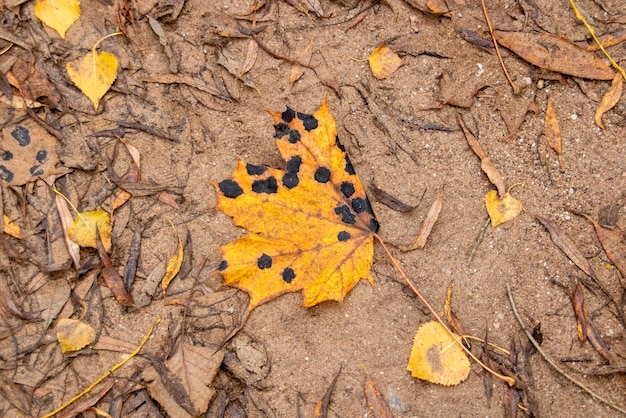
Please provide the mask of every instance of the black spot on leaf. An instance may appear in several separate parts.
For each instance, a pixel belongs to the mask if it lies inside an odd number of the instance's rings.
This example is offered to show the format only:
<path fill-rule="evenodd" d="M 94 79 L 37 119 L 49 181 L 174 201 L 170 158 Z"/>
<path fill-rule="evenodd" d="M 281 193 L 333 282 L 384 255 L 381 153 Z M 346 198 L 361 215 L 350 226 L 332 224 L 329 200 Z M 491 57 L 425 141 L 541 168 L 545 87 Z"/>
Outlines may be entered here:
<path fill-rule="evenodd" d="M 350 233 L 346 231 L 342 231 L 338 233 L 337 237 L 339 241 L 344 242 L 350 239 L 351 237 Z"/>
<path fill-rule="evenodd" d="M 348 155 L 346 153 L 345 158 L 346 163 L 344 169 L 348 174 L 353 175 L 355 174 L 355 171 L 350 159 Z"/>
<path fill-rule="evenodd" d="M 255 165 L 248 163 L 246 165 L 246 170 L 249 176 L 250 175 L 258 175 L 262 174 L 267 171 L 267 167 L 265 166 L 259 165 Z"/>
<path fill-rule="evenodd" d="M 336 207 L 334 210 L 337 215 L 341 216 L 342 223 L 343 222 L 351 225 L 356 223 L 356 216 L 355 216 L 347 205 L 343 205 Z"/>
<path fill-rule="evenodd" d="M 302 120 L 303 124 L 304 127 L 306 131 L 310 131 L 316 129 L 318 126 L 318 120 L 314 117 L 311 115 L 306 114 L 298 112 L 297 115 L 298 119 Z"/>
<path fill-rule="evenodd" d="M 14 154 L 9 151 L 4 151 L 3 161 L 8 161 L 12 159 Z"/>
<path fill-rule="evenodd" d="M 291 189 L 295 187 L 299 184 L 299 179 L 297 173 L 290 172 L 286 172 L 283 176 L 282 181 L 283 185 L 289 189 Z"/>
<path fill-rule="evenodd" d="M 288 141 L 293 144 L 297 143 L 301 139 L 301 135 L 299 131 L 295 130 L 290 130 L 289 135 Z"/>
<path fill-rule="evenodd" d="M 45 150 L 39 150 L 36 156 L 36 160 L 41 164 L 43 164 L 45 161 L 47 157 L 47 151 Z"/>
<path fill-rule="evenodd" d="M 30 144 L 31 140 L 29 130 L 22 126 L 17 126 L 11 133 L 11 134 L 16 140 L 21 147 L 24 147 Z"/>
<path fill-rule="evenodd" d="M 9 182 L 13 180 L 14 176 L 14 174 L 4 166 L 2 165 L 0 165 L 0 178 L 1 178 Z"/>
<path fill-rule="evenodd" d="M 301 163 L 302 163 L 302 158 L 297 155 L 292 157 L 287 161 L 286 166 L 286 171 L 292 173 L 296 173 L 299 171 Z"/>
<path fill-rule="evenodd" d="M 35 177 L 40 176 L 44 174 L 44 171 L 41 169 L 39 164 L 32 166 L 29 171 L 31 175 L 31 176 Z"/>
<path fill-rule="evenodd" d="M 371 219 L 370 221 L 369 228 L 372 232 L 376 233 L 378 230 L 380 226 L 379 222 L 375 219 Z"/>
<path fill-rule="evenodd" d="M 265 269 L 271 268 L 272 264 L 272 259 L 269 255 L 265 254 L 262 254 L 262 256 L 258 258 L 257 263 L 258 268 L 262 270 Z"/>
<path fill-rule="evenodd" d="M 242 194 L 243 194 L 243 190 L 238 183 L 232 180 L 228 179 L 219 183 L 219 189 L 226 197 L 231 198 L 236 198 Z"/>
<path fill-rule="evenodd" d="M 316 171 L 314 175 L 315 180 L 320 183 L 326 183 L 330 180 L 331 174 L 330 170 L 326 167 L 319 167 Z"/>
<path fill-rule="evenodd" d="M 284 123 L 280 123 L 276 125 L 274 125 L 275 131 L 274 139 L 275 138 L 279 139 L 283 137 L 289 133 L 290 129 L 288 125 Z"/>
<path fill-rule="evenodd" d="M 339 140 L 338 136 L 336 136 L 336 144 L 339 149 L 343 152 L 347 151 L 346 150 L 342 143 Z"/>
<path fill-rule="evenodd" d="M 358 197 L 353 199 L 352 200 L 352 207 L 356 213 L 368 213 L 374 216 L 373 209 L 372 209 L 368 199 L 367 198 L 363 199 L 363 198 Z"/>
<path fill-rule="evenodd" d="M 291 282 L 296 276 L 294 270 L 288 267 L 284 269 L 281 274 L 283 280 L 287 283 L 291 283 Z"/>
<path fill-rule="evenodd" d="M 288 107 L 287 107 L 285 111 L 281 113 L 281 117 L 284 122 L 289 123 L 292 121 L 296 114 L 294 110 Z"/>
<path fill-rule="evenodd" d="M 227 269 L 228 267 L 228 262 L 226 260 L 222 260 L 218 268 L 218 271 L 223 271 Z"/>
<path fill-rule="evenodd" d="M 345 181 L 341 183 L 340 189 L 346 198 L 348 198 L 352 196 L 355 192 L 355 190 L 354 185 L 350 182 Z"/>
<path fill-rule="evenodd" d="M 271 176 L 266 179 L 262 180 L 255 180 L 252 185 L 252 191 L 259 193 L 263 193 L 272 194 L 277 193 L 278 187 L 277 182 L 275 177 Z"/>

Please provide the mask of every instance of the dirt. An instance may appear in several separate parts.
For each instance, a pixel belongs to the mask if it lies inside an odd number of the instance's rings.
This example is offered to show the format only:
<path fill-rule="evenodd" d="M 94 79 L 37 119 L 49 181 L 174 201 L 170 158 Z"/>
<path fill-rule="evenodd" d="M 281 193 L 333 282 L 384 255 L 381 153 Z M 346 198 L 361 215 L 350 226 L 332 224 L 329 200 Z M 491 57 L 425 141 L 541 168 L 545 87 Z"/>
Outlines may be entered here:
<path fill-rule="evenodd" d="M 436 310 L 442 310 L 447 287 L 453 286 L 452 306 L 467 333 L 508 349 L 529 344 L 512 312 L 505 288 L 510 285 L 521 316 L 529 328 L 541 323 L 542 348 L 559 365 L 598 394 L 624 406 L 624 373 L 596 376 L 586 372 L 606 362 L 588 342 L 579 342 L 570 295 L 576 281 L 591 282 L 555 244 L 535 214 L 554 220 L 579 247 L 612 297 L 621 305 L 625 281 L 606 256 L 585 213 L 597 219 L 602 208 L 613 204 L 618 210 L 616 227 L 625 231 L 626 173 L 626 103 L 622 100 L 604 116 L 605 131 L 594 124 L 595 109 L 611 82 L 579 79 L 535 67 L 503 48 L 504 63 L 521 92 L 515 96 L 492 49 L 480 2 L 472 0 L 448 2 L 452 12 L 443 16 L 430 15 L 398 0 L 372 3 L 322 0 L 323 18 L 278 0 L 249 15 L 253 1 L 83 2 L 81 16 L 62 39 L 33 16 L 33 3 L 5 2 L 2 33 L 14 34 L 22 42 L 0 57 L 5 74 L 18 56 L 33 61 L 59 91 L 63 104 L 35 109 L 57 131 L 59 167 L 68 170 L 55 184 L 82 210 L 109 209 L 119 189 L 110 182 L 127 172 L 132 160 L 118 139 L 93 133 L 118 128 L 120 119 L 156 129 L 162 136 L 128 128 L 122 137 L 140 151 L 142 182 L 166 186 L 179 208 L 161 202 L 156 194 L 135 196 L 114 212 L 112 260 L 122 275 L 129 256 L 134 229 L 142 230 L 139 268 L 131 289 L 137 300 L 151 273 L 175 254 L 178 237 L 191 236 L 185 252 L 191 271 L 172 280 L 166 299 L 159 291 L 142 309 L 122 308 L 99 275 L 97 252 L 83 248 L 81 272 L 73 268 L 64 242 L 51 188 L 41 180 L 10 188 L 3 184 L 4 211 L 22 227 L 26 239 L 2 238 L 2 380 L 0 416 L 43 415 L 68 400 L 131 351 L 114 348 L 122 342 L 134 348 L 159 317 L 161 321 L 142 351 L 164 359 L 186 340 L 201 345 L 219 344 L 241 324 L 242 328 L 224 349 L 248 368 L 239 372 L 223 364 L 212 386 L 218 392 L 207 415 L 213 417 L 224 397 L 230 402 L 225 416 L 309 416 L 341 366 L 328 417 L 371 416 L 363 390 L 366 371 L 373 377 L 396 417 L 459 416 L 504 416 L 506 385 L 494 378 L 492 399 L 486 397 L 483 370 L 475 363 L 466 382 L 447 388 L 410 377 L 406 367 L 416 329 L 431 317 L 410 291 L 377 243 L 373 268 L 375 287 L 362 280 L 341 303 L 329 302 L 303 309 L 300 294 L 287 294 L 260 306 L 245 317 L 247 297 L 237 290 L 212 306 L 204 306 L 224 290 L 216 270 L 221 260 L 220 247 L 246 234 L 225 215 L 213 209 L 217 199 L 212 184 L 229 177 L 239 160 L 282 168 L 269 110 L 315 112 L 326 94 L 339 134 L 365 187 L 375 185 L 416 209 L 406 213 L 396 212 L 370 196 L 384 238 L 407 275 Z M 532 354 L 525 370 L 510 370 L 522 378 L 540 416 L 617 416 L 617 411 L 589 396 L 551 368 L 538 354 Z M 493 25 L 503 30 L 543 30 L 588 45 L 591 38 L 566 1 L 497 1 L 487 2 Z M 64 64 L 89 50 L 100 38 L 119 29 L 122 20 L 127 34 L 106 39 L 99 47 L 119 57 L 118 79 L 96 110 L 68 79 Z M 479 234 L 488 219 L 483 197 L 492 188 L 456 121 L 460 113 L 524 209 L 516 219 Z M 144 383 L 134 372 L 149 366 L 149 358 L 139 356 L 115 372 L 114 387 L 96 406 L 117 416 L 157 416 L 158 404 L 147 398 Z M 607 299 L 591 284 L 584 290 L 587 310 L 619 366 L 626 359 L 625 330 Z M 97 329 L 99 342 L 73 356 L 59 353 L 54 322 L 61 316 L 85 319 Z M 600 35 L 613 33 L 626 23 L 626 6 L 620 2 L 580 0 L 579 5 Z M 384 81 L 373 77 L 366 58 L 379 44 L 401 45 L 403 65 Z M 403 253 L 394 246 L 411 243 L 439 190 L 444 189 L 443 209 L 424 249 Z M 185 84 L 145 81 L 175 71 L 222 87 L 233 99 L 228 101 Z M 547 97 L 554 101 L 564 143 L 561 158 L 547 145 L 543 131 Z M 217 62 L 221 51 L 243 64 L 254 32 L 259 52 L 249 72 L 236 78 Z M 148 15 L 159 21 L 167 39 L 171 58 L 148 22 Z M 3 125 L 22 114 L 4 102 L 2 106 Z M 625 62 L 626 42 L 608 49 L 615 60 Z M 486 43 L 484 48 L 462 38 L 463 30 L 473 31 Z M 309 64 L 292 86 L 289 79 L 294 63 Z M 218 15 L 241 16 L 242 32 Z M 18 318 L 8 306 L 11 301 L 33 318 Z M 113 340 L 113 347 L 104 347 L 104 336 Z M 354 17 L 369 4 L 361 21 Z M 481 353 L 481 343 L 473 343 L 475 353 Z"/>

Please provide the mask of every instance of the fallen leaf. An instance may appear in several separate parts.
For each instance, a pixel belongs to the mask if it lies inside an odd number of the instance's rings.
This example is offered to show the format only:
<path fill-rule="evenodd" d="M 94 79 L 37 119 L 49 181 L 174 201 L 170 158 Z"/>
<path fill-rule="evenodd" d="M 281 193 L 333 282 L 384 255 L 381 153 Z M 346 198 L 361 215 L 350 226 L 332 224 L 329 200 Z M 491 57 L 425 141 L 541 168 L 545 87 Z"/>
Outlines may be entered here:
<path fill-rule="evenodd" d="M 100 384 L 97 391 L 92 391 L 87 395 L 78 400 L 70 407 L 58 414 L 57 418 L 72 418 L 80 415 L 84 412 L 90 410 L 100 416 L 106 417 L 108 415 L 97 411 L 97 408 L 93 408 L 111 389 L 115 383 L 113 379 Z"/>
<path fill-rule="evenodd" d="M 418 206 L 411 206 L 401 201 L 383 190 L 372 184 L 368 187 L 374 197 L 379 201 L 394 210 L 400 212 L 408 212 L 416 208 Z"/>
<path fill-rule="evenodd" d="M 452 282 L 448 287 L 446 292 L 446 296 L 444 304 L 444 311 L 447 321 L 450 325 L 452 330 L 456 333 L 462 335 L 468 334 L 464 329 L 460 320 L 456 314 L 452 309 L 451 305 L 452 295 Z"/>
<path fill-rule="evenodd" d="M 232 177 L 214 185 L 218 196 L 216 208 L 231 216 L 236 224 L 247 229 L 253 233 L 223 247 L 223 260 L 219 269 L 224 277 L 224 284 L 246 291 L 250 297 L 249 310 L 284 293 L 302 290 L 304 306 L 312 306 L 326 300 L 342 301 L 359 280 L 366 279 L 373 283 L 370 271 L 373 259 L 373 237 L 379 226 L 364 190 L 343 147 L 337 140 L 336 126 L 325 99 L 320 107 L 312 116 L 289 109 L 281 113 L 271 113 L 276 124 L 276 143 L 286 164 L 286 171 L 240 161 Z"/>
<path fill-rule="evenodd" d="M 77 351 L 92 343 L 96 337 L 95 331 L 91 325 L 80 320 L 67 318 L 60 318 L 56 327 L 56 334 L 61 346 L 63 353 Z"/>
<path fill-rule="evenodd" d="M 331 397 L 335 387 L 342 368 L 340 367 L 336 374 L 335 374 L 331 383 L 327 389 L 324 395 L 317 403 L 314 409 L 313 418 L 326 418 L 328 414 L 328 407 L 330 403 Z"/>
<path fill-rule="evenodd" d="M 61 37 L 65 40 L 65 33 L 80 16 L 80 2 L 77 0 L 43 0 L 35 4 L 34 9 L 35 16 L 45 24 L 58 32 Z"/>
<path fill-rule="evenodd" d="M 471 365 L 465 353 L 458 343 L 439 322 L 429 321 L 420 326 L 415 336 L 407 369 L 412 372 L 412 376 L 435 383 L 447 386 L 459 384 L 469 376 Z M 455 334 L 456 339 L 461 338 Z"/>
<path fill-rule="evenodd" d="M 623 76 L 619 73 L 615 73 L 613 80 L 609 88 L 602 98 L 600 103 L 597 108 L 595 114 L 595 124 L 605 131 L 605 127 L 602 121 L 602 116 L 619 102 L 622 94 L 623 84 Z"/>
<path fill-rule="evenodd" d="M 384 44 L 375 49 L 368 58 L 369 65 L 373 75 L 379 79 L 385 79 L 395 72 L 399 67 L 403 65 L 403 61 L 396 52 L 394 52 L 388 45 Z"/>
<path fill-rule="evenodd" d="M 70 239 L 81 247 L 87 247 L 96 248 L 96 228 L 100 233 L 100 238 L 107 252 L 111 250 L 111 234 L 112 230 L 111 219 L 108 213 L 101 209 L 97 210 L 78 214 L 68 230 L 68 234 Z"/>
<path fill-rule="evenodd" d="M 553 101 L 550 97 L 548 97 L 545 120 L 545 129 L 546 141 L 551 148 L 555 151 L 560 158 L 562 151 L 562 138 L 560 128 L 557 117 Z"/>
<path fill-rule="evenodd" d="M 100 238 L 99 239 L 100 234 L 97 227 L 95 228 L 98 233 L 94 234 L 96 237 L 96 247 L 104 266 L 102 270 L 102 276 L 108 288 L 109 288 L 116 299 L 122 306 L 129 307 L 134 305 L 132 294 L 129 293 L 124 284 L 124 280 L 115 267 L 113 266 L 110 258 L 106 251 Z"/>
<path fill-rule="evenodd" d="M 177 233 L 177 248 L 174 254 L 168 261 L 165 274 L 161 282 L 162 290 L 165 298 L 166 290 L 169 284 L 179 272 L 182 263 L 183 257 L 183 244 L 180 238 Z"/>
<path fill-rule="evenodd" d="M 491 222 L 493 228 L 494 228 L 503 223 L 510 221 L 519 215 L 523 208 L 521 202 L 510 195 L 510 192 L 506 192 L 505 197 L 499 198 L 497 190 L 490 190 L 485 197 L 485 203 Z"/>
<path fill-rule="evenodd" d="M 102 98 L 110 88 L 117 77 L 118 62 L 116 56 L 108 52 L 98 52 L 94 49 L 87 54 L 66 64 L 66 69 L 71 80 L 91 101 L 94 105 L 97 110 L 101 97 Z"/>
<path fill-rule="evenodd" d="M 201 78 L 185 74 L 163 74 L 161 75 L 152 76 L 143 78 L 140 80 L 147 82 L 170 84 L 177 83 L 185 84 L 197 89 L 200 90 L 227 101 L 233 101 L 232 97 L 223 84 L 210 83 Z"/>
<path fill-rule="evenodd" d="M 593 224 L 594 229 L 603 249 L 611 263 L 613 263 L 622 276 L 626 278 L 626 237 L 622 231 L 616 227 L 612 229 L 609 229 L 602 226 L 589 217 L 585 216 Z"/>
<path fill-rule="evenodd" d="M 380 391 L 376 383 L 367 372 L 366 374 L 366 380 L 364 386 L 364 390 L 369 408 L 371 411 L 374 418 L 394 418 L 391 410 Z"/>
<path fill-rule="evenodd" d="M 588 51 L 579 47 L 567 40 L 558 36 L 547 33 L 515 32 L 506 32 L 494 30 L 494 35 L 498 43 L 512 51 L 526 61 L 539 67 L 560 73 L 588 79 L 609 80 L 614 79 L 614 71 L 607 65 L 603 59 Z"/>
<path fill-rule="evenodd" d="M 6 214 L 3 214 L 3 232 L 13 237 L 18 239 L 22 239 L 24 238 L 22 233 L 21 230 L 18 225 L 13 222 Z"/>
<path fill-rule="evenodd" d="M 301 78 L 304 73 L 305 68 L 295 62 L 301 62 L 306 64 L 310 64 L 312 53 L 312 41 L 307 46 L 299 52 L 299 54 L 295 57 L 293 65 L 290 73 L 289 82 L 291 87 L 293 87 L 294 83 Z"/>
<path fill-rule="evenodd" d="M 443 205 L 443 191 L 440 191 L 432 205 L 417 235 L 409 245 L 405 247 L 399 247 L 403 251 L 411 251 L 415 249 L 423 249 L 430 234 L 437 220 Z"/>
<path fill-rule="evenodd" d="M 46 73 L 40 70 L 33 62 L 18 58 L 11 68 L 11 73 L 14 77 L 14 81 L 19 83 L 16 87 L 18 88 L 27 106 L 32 107 L 37 103 L 44 103 L 54 109 L 61 109 L 63 105 L 63 100 L 57 88 L 49 79 Z"/>
<path fill-rule="evenodd" d="M 67 202 L 58 192 L 55 196 L 55 204 L 61 223 L 65 243 L 69 253 L 76 268 L 80 269 L 80 246 L 71 239 L 69 235 L 69 230 L 73 222 L 73 219 Z"/>

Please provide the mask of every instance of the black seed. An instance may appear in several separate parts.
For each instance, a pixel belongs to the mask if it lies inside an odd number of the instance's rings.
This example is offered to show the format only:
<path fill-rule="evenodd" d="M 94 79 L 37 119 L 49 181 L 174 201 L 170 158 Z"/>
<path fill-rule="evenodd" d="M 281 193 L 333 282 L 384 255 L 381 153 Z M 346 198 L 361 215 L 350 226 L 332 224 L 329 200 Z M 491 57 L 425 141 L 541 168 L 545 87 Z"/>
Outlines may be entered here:
<path fill-rule="evenodd" d="M 0 178 L 1 178 L 9 182 L 13 180 L 14 176 L 14 174 L 4 166 L 2 165 L 0 165 Z"/>
<path fill-rule="evenodd" d="M 374 214 L 368 199 L 364 199 L 359 197 L 352 199 L 352 207 L 356 213 L 363 213 L 365 212 L 370 214 L 374 217 Z"/>
<path fill-rule="evenodd" d="M 380 226 L 379 222 L 375 219 L 371 219 L 370 221 L 369 228 L 372 232 L 376 233 L 378 230 Z"/>
<path fill-rule="evenodd" d="M 297 173 L 290 172 L 286 172 L 283 176 L 282 181 L 283 185 L 289 189 L 293 188 L 299 184 L 299 179 Z"/>
<path fill-rule="evenodd" d="M 228 267 L 228 262 L 226 260 L 222 260 L 218 268 L 218 271 L 223 271 L 227 269 Z"/>
<path fill-rule="evenodd" d="M 31 141 L 30 135 L 28 129 L 22 126 L 17 126 L 11 133 L 11 134 L 17 141 L 20 146 L 23 147 L 27 146 Z"/>
<path fill-rule="evenodd" d="M 288 267 L 286 268 L 285 268 L 281 274 L 283 280 L 287 283 L 291 283 L 291 282 L 296 276 L 294 270 Z"/>
<path fill-rule="evenodd" d="M 351 234 L 346 231 L 342 231 L 338 233 L 337 237 L 339 241 L 344 242 L 351 238 Z"/>
<path fill-rule="evenodd" d="M 346 164 L 344 169 L 348 174 L 353 175 L 355 174 L 355 171 L 350 159 L 348 155 L 346 153 L 345 158 Z"/>
<path fill-rule="evenodd" d="M 351 212 L 350 208 L 346 205 L 342 205 L 335 208 L 334 210 L 336 214 L 341 216 L 342 223 L 343 222 L 351 225 L 356 223 L 356 216 Z"/>
<path fill-rule="evenodd" d="M 289 173 L 296 173 L 299 171 L 301 163 L 302 163 L 302 158 L 297 155 L 292 157 L 287 161 L 286 166 L 286 171 Z"/>
<path fill-rule="evenodd" d="M 338 136 L 336 136 L 336 144 L 339 149 L 343 152 L 347 151 L 346 150 L 342 143 L 339 140 Z"/>
<path fill-rule="evenodd" d="M 243 190 L 238 183 L 232 180 L 228 179 L 219 183 L 219 189 L 226 197 L 231 198 L 236 198 L 242 194 L 243 194 Z"/>
<path fill-rule="evenodd" d="M 4 161 L 8 161 L 12 159 L 14 154 L 9 151 L 4 151 L 4 155 L 3 159 Z"/>
<path fill-rule="evenodd" d="M 41 169 L 39 164 L 36 165 L 32 166 L 29 171 L 30 171 L 31 176 L 35 177 L 40 176 L 45 172 Z"/>
<path fill-rule="evenodd" d="M 318 126 L 318 120 L 314 117 L 311 115 L 306 114 L 298 112 L 297 116 L 303 123 L 303 125 L 306 131 L 310 131 L 317 128 Z"/>
<path fill-rule="evenodd" d="M 287 106 L 286 110 L 285 111 L 281 113 L 281 117 L 284 122 L 289 123 L 292 121 L 296 114 L 295 111 Z"/>
<path fill-rule="evenodd" d="M 288 141 L 293 144 L 297 143 L 301 138 L 301 133 L 296 130 L 290 130 L 289 135 Z"/>
<path fill-rule="evenodd" d="M 265 166 L 259 165 L 255 165 L 247 163 L 246 166 L 246 170 L 249 176 L 250 175 L 258 175 L 263 174 L 266 170 L 267 172 L 267 167 Z"/>
<path fill-rule="evenodd" d="M 36 160 L 41 164 L 43 164 L 45 161 L 47 157 L 47 151 L 45 150 L 39 150 L 36 156 Z"/>
<path fill-rule="evenodd" d="M 345 181 L 341 184 L 340 188 L 345 197 L 348 198 L 354 194 L 355 190 L 354 185 L 350 182 Z"/>
<path fill-rule="evenodd" d="M 314 177 L 316 181 L 322 183 L 326 183 L 330 180 L 331 174 L 330 170 L 326 167 L 319 167 L 316 171 L 314 175 Z"/>
<path fill-rule="evenodd" d="M 258 258 L 257 263 L 258 268 L 264 270 L 262 269 L 266 269 L 271 268 L 272 264 L 272 258 L 266 254 L 263 254 L 262 256 Z"/>
<path fill-rule="evenodd" d="M 289 133 L 290 129 L 288 125 L 284 123 L 280 123 L 276 125 L 274 125 L 275 131 L 274 139 L 275 138 L 279 139 L 283 137 Z"/>
<path fill-rule="evenodd" d="M 271 176 L 264 180 L 255 180 L 252 185 L 252 191 L 259 193 L 265 193 L 270 194 L 277 193 L 278 185 L 275 177 Z"/>

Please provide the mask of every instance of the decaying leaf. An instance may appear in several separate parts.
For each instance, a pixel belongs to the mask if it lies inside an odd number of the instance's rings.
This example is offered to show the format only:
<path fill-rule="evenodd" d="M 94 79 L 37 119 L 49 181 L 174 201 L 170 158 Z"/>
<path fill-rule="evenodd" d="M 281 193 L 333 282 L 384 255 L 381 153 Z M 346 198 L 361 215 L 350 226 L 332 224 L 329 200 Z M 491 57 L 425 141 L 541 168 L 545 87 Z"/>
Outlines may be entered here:
<path fill-rule="evenodd" d="M 557 154 L 559 159 L 562 152 L 562 138 L 560 128 L 555 109 L 554 104 L 551 98 L 552 97 L 548 97 L 545 120 L 545 130 L 546 140 L 548 144 Z"/>
<path fill-rule="evenodd" d="M 258 91 L 258 89 L 252 80 L 248 77 L 243 78 L 253 67 L 258 55 L 258 43 L 253 39 L 249 39 L 246 54 L 243 60 L 237 59 L 228 49 L 220 49 L 218 53 L 218 58 L 217 63 L 225 68 L 232 75 L 236 78 L 242 81 L 245 85 Z"/>
<path fill-rule="evenodd" d="M 619 73 L 615 73 L 613 80 L 609 88 L 602 98 L 602 99 L 596 110 L 595 115 L 595 124 L 605 131 L 605 127 L 602 121 L 602 116 L 608 111 L 616 105 L 619 101 L 621 97 L 623 88 L 623 76 Z"/>
<path fill-rule="evenodd" d="M 67 202 L 58 192 L 55 196 L 55 204 L 61 223 L 64 236 L 64 240 L 69 253 L 76 268 L 80 268 L 80 246 L 71 239 L 69 234 L 69 230 L 73 222 L 73 219 Z"/>
<path fill-rule="evenodd" d="M 3 232 L 13 237 L 18 239 L 22 239 L 24 238 L 22 233 L 21 230 L 18 225 L 13 222 L 6 214 L 3 214 Z"/>
<path fill-rule="evenodd" d="M 80 320 L 67 318 L 60 318 L 56 327 L 56 334 L 61 346 L 61 348 L 64 353 L 77 351 L 92 343 L 95 339 L 96 335 L 95 331 L 91 325 Z"/>
<path fill-rule="evenodd" d="M 100 238 L 99 239 L 100 234 L 96 232 L 96 247 L 104 266 L 102 270 L 102 276 L 107 286 L 111 291 L 116 299 L 122 306 L 129 307 L 134 305 L 132 294 L 129 293 L 125 286 L 124 280 L 117 270 L 112 264 L 111 260 Z"/>
<path fill-rule="evenodd" d="M 494 35 L 498 43 L 514 52 L 525 60 L 539 67 L 564 74 L 584 78 L 602 80 L 612 80 L 615 72 L 607 65 L 603 59 L 588 51 L 577 46 L 569 41 L 558 36 L 547 33 L 515 32 L 506 32 L 494 30 Z"/>
<path fill-rule="evenodd" d="M 71 240 L 82 247 L 87 247 L 96 248 L 96 228 L 100 233 L 100 238 L 107 252 L 111 250 L 111 240 L 112 224 L 111 219 L 108 213 L 101 209 L 97 210 L 78 214 L 68 230 L 68 234 Z"/>
<path fill-rule="evenodd" d="M 619 228 L 615 227 L 611 229 L 604 227 L 589 217 L 585 216 L 593 225 L 595 231 L 604 251 L 609 259 L 615 266 L 623 277 L 626 278 L 626 236 Z"/>
<path fill-rule="evenodd" d="M 374 418 L 394 418 L 391 410 L 380 391 L 376 383 L 367 372 L 366 374 L 366 380 L 364 386 L 364 390 L 367 402 Z"/>
<path fill-rule="evenodd" d="M 304 306 L 312 306 L 326 300 L 341 301 L 360 279 L 372 280 L 370 270 L 373 259 L 373 237 L 379 227 L 364 189 L 342 145 L 338 142 L 335 122 L 324 100 L 320 108 L 312 115 L 296 112 L 289 108 L 281 113 L 272 113 L 275 123 L 277 145 L 287 167 L 283 170 L 240 162 L 232 177 L 214 185 L 218 195 L 216 208 L 233 217 L 235 223 L 253 232 L 223 247 L 223 260 L 219 269 L 224 277 L 224 284 L 245 290 L 250 296 L 249 310 L 286 292 L 302 291 Z"/>
<path fill-rule="evenodd" d="M 409 245 L 405 247 L 399 247 L 403 251 L 411 251 L 415 249 L 423 249 L 430 234 L 437 220 L 443 205 L 443 191 L 440 191 L 432 205 L 417 235 Z"/>
<path fill-rule="evenodd" d="M 66 64 L 66 69 L 71 80 L 90 100 L 93 104 L 95 109 L 97 109 L 101 98 L 103 97 L 110 88 L 117 77 L 118 62 L 115 55 L 105 51 L 100 53 L 94 49 L 88 53 Z"/>
<path fill-rule="evenodd" d="M 61 37 L 65 40 L 65 33 L 80 16 L 80 4 L 78 0 L 42 0 L 35 4 L 34 9 L 35 16 L 45 24 L 58 32 Z"/>
<path fill-rule="evenodd" d="M 375 49 L 368 58 L 369 65 L 373 75 L 379 79 L 385 79 L 395 72 L 399 67 L 403 65 L 403 61 L 396 52 L 391 49 L 388 45 L 384 44 Z"/>
<path fill-rule="evenodd" d="M 373 184 L 369 186 L 369 190 L 376 199 L 385 205 L 396 211 L 401 212 L 408 212 L 416 208 L 418 206 L 413 206 L 406 204 Z"/>
<path fill-rule="evenodd" d="M 316 404 L 313 415 L 314 418 L 326 418 L 328 415 L 328 408 L 330 403 L 331 397 L 342 369 L 341 366 L 337 372 L 334 376 L 331 382 L 324 395 Z"/>
<path fill-rule="evenodd" d="M 304 13 L 313 12 L 319 17 L 324 17 L 324 12 L 321 5 L 320 0 L 285 0 L 290 4 L 298 10 Z"/>
<path fill-rule="evenodd" d="M 493 228 L 503 223 L 510 221 L 519 215 L 523 209 L 522 203 L 507 192 L 504 197 L 500 198 L 496 190 L 490 190 L 485 196 L 485 203 L 491 222 Z"/>
<path fill-rule="evenodd" d="M 180 238 L 177 233 L 177 248 L 175 252 L 168 261 L 166 267 L 166 271 L 161 283 L 163 294 L 165 296 L 167 288 L 169 284 L 179 272 L 182 263 L 183 257 L 183 244 Z"/>
<path fill-rule="evenodd" d="M 412 376 L 435 383 L 447 386 L 459 384 L 469 376 L 471 365 L 465 353 L 461 347 L 439 322 L 429 321 L 420 326 L 415 336 L 407 369 L 412 372 Z M 455 334 L 456 338 L 461 338 Z"/>

